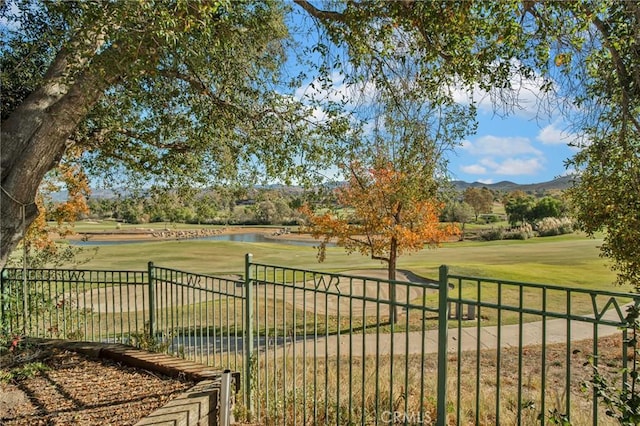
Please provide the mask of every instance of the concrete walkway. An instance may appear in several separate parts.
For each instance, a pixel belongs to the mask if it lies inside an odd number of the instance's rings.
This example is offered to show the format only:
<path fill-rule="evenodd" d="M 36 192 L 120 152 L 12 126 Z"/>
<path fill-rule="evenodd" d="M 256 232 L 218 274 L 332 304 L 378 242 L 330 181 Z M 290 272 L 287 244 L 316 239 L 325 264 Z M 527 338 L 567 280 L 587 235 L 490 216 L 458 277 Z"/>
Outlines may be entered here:
<path fill-rule="evenodd" d="M 268 346 L 262 340 L 259 346 L 260 352 L 280 356 L 284 355 L 293 356 L 324 357 L 347 356 L 350 352 L 353 356 L 390 355 L 419 354 L 437 353 L 438 330 L 428 330 L 424 332 L 399 332 L 392 334 L 388 333 L 376 335 L 372 333 L 348 335 L 319 336 L 317 340 L 309 339 L 277 343 L 277 349 L 272 341 Z M 522 336 L 518 324 L 511 325 L 478 327 L 449 328 L 448 333 L 448 351 L 452 353 L 477 350 L 479 344 L 481 350 L 538 345 L 543 344 L 543 321 L 522 324 Z M 546 320 L 546 344 L 565 344 L 569 341 L 576 341 L 594 338 L 596 330 L 599 338 L 622 332 L 615 326 L 595 325 L 591 323 L 573 320 L 569 331 L 565 319 Z M 615 310 L 610 310 L 603 317 L 618 322 L 619 316 Z"/>

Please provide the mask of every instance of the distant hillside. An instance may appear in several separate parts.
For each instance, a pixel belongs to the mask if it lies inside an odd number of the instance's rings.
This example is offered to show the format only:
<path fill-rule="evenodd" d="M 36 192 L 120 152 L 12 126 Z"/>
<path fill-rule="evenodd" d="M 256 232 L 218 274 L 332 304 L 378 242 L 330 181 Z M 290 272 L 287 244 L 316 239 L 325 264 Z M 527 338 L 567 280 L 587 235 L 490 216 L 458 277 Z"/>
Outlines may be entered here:
<path fill-rule="evenodd" d="M 488 184 L 477 182 L 470 183 L 462 181 L 452 181 L 452 184 L 455 189 L 462 191 L 469 187 L 486 187 L 492 190 L 508 192 L 517 190 L 521 190 L 525 192 L 538 193 L 550 190 L 564 190 L 571 186 L 572 182 L 575 178 L 570 176 L 565 176 L 547 182 L 532 184 L 519 184 L 508 181 L 503 181 L 496 183 Z M 257 188 L 284 191 L 293 194 L 298 194 L 304 192 L 304 188 L 297 186 L 270 185 Z M 117 192 L 107 189 L 93 189 L 91 193 L 91 198 L 98 199 L 105 198 L 109 199 L 117 197 Z M 66 200 L 67 196 L 67 191 L 53 192 L 50 195 L 53 201 L 58 202 Z M 331 184 L 334 186 L 341 186 L 343 182 Z M 118 192 L 126 192 L 126 190 Z"/>
<path fill-rule="evenodd" d="M 518 190 L 526 192 L 541 192 L 551 190 L 564 190 L 570 187 L 575 178 L 572 176 L 565 176 L 546 182 L 531 184 L 519 184 L 508 181 L 503 181 L 496 183 L 489 184 L 477 182 L 469 183 L 462 181 L 453 181 L 452 183 L 456 189 L 463 191 L 465 189 L 469 187 L 485 187 L 492 190 L 508 192 Z"/>
<path fill-rule="evenodd" d="M 117 197 L 117 193 L 110 189 L 91 189 L 90 197 L 96 199 L 112 199 Z M 53 192 L 48 194 L 53 202 L 61 202 L 67 200 L 68 196 L 68 191 L 59 191 L 57 192 Z"/>

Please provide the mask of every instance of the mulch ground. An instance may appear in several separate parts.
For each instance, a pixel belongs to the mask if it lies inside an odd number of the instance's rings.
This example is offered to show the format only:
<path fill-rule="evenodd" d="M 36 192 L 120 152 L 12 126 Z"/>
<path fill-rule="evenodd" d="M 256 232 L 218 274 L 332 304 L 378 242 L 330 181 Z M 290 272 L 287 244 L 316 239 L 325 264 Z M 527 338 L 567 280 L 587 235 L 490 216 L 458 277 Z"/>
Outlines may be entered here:
<path fill-rule="evenodd" d="M 45 370 L 32 377 L 14 379 L 9 382 L 0 382 L 0 425 L 131 425 L 165 404 L 171 399 L 194 385 L 193 383 L 169 378 L 144 370 L 137 369 L 108 360 L 92 360 L 76 353 L 54 348 L 33 357 L 34 361 L 41 362 L 46 366 Z M 11 366 L 6 361 L 0 364 L 0 375 L 18 367 L 14 362 Z"/>

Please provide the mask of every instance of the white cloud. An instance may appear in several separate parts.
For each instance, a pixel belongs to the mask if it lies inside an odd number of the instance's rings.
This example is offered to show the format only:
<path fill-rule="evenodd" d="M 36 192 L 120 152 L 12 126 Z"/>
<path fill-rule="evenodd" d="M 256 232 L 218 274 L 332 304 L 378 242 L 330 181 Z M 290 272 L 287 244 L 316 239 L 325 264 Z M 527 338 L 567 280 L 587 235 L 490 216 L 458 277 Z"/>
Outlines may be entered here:
<path fill-rule="evenodd" d="M 571 143 L 576 143 L 578 139 L 578 135 L 566 131 L 558 127 L 558 122 L 553 123 L 548 125 L 541 129 L 536 138 L 539 141 L 546 145 L 567 145 Z"/>
<path fill-rule="evenodd" d="M 292 101 L 307 106 L 307 109 L 309 121 L 316 123 L 326 123 L 329 119 L 329 115 L 325 107 L 331 102 L 342 104 L 344 109 L 340 116 L 346 117 L 350 116 L 353 121 L 353 128 L 357 127 L 363 123 L 357 121 L 357 117 L 350 114 L 359 106 L 370 103 L 375 92 L 375 86 L 371 83 L 367 83 L 355 85 L 345 81 L 344 75 L 338 72 L 334 72 L 329 75 L 327 80 L 321 81 L 317 79 L 310 82 L 305 86 L 297 88 L 291 97 Z M 371 131 L 375 123 L 367 122 L 364 126 L 365 131 Z"/>
<path fill-rule="evenodd" d="M 464 173 L 471 174 L 478 174 L 480 175 L 488 173 L 486 168 L 482 166 L 477 164 L 472 164 L 474 165 L 462 166 L 461 169 Z"/>
<path fill-rule="evenodd" d="M 509 158 L 498 164 L 493 171 L 494 174 L 515 176 L 520 175 L 534 175 L 543 169 L 543 166 L 541 158 L 533 158 L 525 159 Z"/>
<path fill-rule="evenodd" d="M 485 135 L 472 142 L 467 140 L 462 143 L 462 150 L 475 158 L 472 164 L 461 165 L 460 170 L 466 174 L 490 176 L 503 175 L 509 176 L 528 175 L 534 175 L 544 169 L 545 158 L 543 152 L 535 148 L 528 137 L 501 137 L 489 135 Z"/>
<path fill-rule="evenodd" d="M 482 90 L 476 85 L 473 89 L 467 90 L 459 87 L 452 90 L 452 95 L 454 102 L 465 105 L 468 105 L 474 102 L 480 111 L 489 112 L 493 110 L 493 105 L 488 93 Z"/>
<path fill-rule="evenodd" d="M 461 148 L 473 155 L 480 156 L 493 156 L 506 157 L 527 154 L 539 156 L 542 152 L 534 148 L 529 138 L 523 137 L 502 137 L 488 135 L 478 138 L 476 142 L 464 141 Z"/>
<path fill-rule="evenodd" d="M 294 98 L 305 103 L 305 101 L 320 101 L 345 103 L 346 105 L 353 106 L 365 103 L 370 103 L 375 91 L 375 87 L 373 83 L 367 83 L 355 85 L 345 82 L 344 75 L 338 72 L 334 72 L 329 76 L 328 81 L 313 80 L 305 87 L 298 88 L 294 93 Z"/>
<path fill-rule="evenodd" d="M 509 158 L 499 161 L 487 157 L 479 160 L 479 163 L 460 167 L 462 171 L 469 174 L 486 175 L 504 175 L 509 176 L 530 175 L 534 175 L 543 169 L 543 159 L 539 157 L 527 158 Z"/>
<path fill-rule="evenodd" d="M 470 141 L 466 139 L 461 142 L 460 147 L 459 149 L 464 150 L 468 150 L 473 149 L 473 143 Z"/>
<path fill-rule="evenodd" d="M 316 107 L 311 110 L 310 115 L 312 117 L 312 121 L 319 123 L 325 122 L 328 118 L 328 114 L 323 109 Z"/>
<path fill-rule="evenodd" d="M 534 175 L 539 172 L 544 168 L 544 159 L 541 157 L 515 158 L 506 158 L 498 161 L 490 157 L 484 157 L 474 164 L 470 164 L 460 167 L 461 171 L 468 174 L 477 175 L 494 176 L 498 175 L 509 176 Z"/>

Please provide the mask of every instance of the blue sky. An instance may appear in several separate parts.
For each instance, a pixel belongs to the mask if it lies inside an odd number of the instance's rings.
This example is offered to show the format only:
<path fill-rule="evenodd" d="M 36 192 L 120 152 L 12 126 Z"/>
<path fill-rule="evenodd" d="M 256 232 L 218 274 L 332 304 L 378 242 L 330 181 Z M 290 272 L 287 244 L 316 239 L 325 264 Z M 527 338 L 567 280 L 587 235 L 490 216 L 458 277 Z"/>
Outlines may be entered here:
<path fill-rule="evenodd" d="M 492 103 L 491 97 L 477 89 L 471 95 L 464 93 L 457 93 L 454 98 L 461 103 L 468 103 L 470 96 L 474 99 L 478 108 L 478 128 L 476 133 L 466 138 L 450 157 L 450 172 L 453 179 L 471 182 L 495 183 L 506 180 L 521 184 L 546 182 L 573 172 L 564 165 L 576 152 L 576 148 L 569 146 L 570 142 L 578 142 L 578 136 L 570 131 L 557 107 L 559 100 L 552 90 L 543 94 L 539 89 L 543 82 L 542 78 L 537 76 L 530 79 L 512 77 L 511 83 L 518 106 L 507 114 L 498 114 L 503 107 L 500 103 Z"/>
<path fill-rule="evenodd" d="M 494 183 L 505 180 L 521 184 L 545 182 L 567 174 L 564 162 L 575 154 L 575 149 L 568 146 L 568 142 L 573 139 L 572 135 L 565 131 L 565 125 L 560 119 L 539 120 L 523 114 L 519 114 L 504 118 L 496 116 L 490 110 L 480 110 L 478 116 L 479 126 L 476 134 L 467 138 L 450 156 L 450 165 L 449 169 L 453 179 L 473 182 Z"/>

